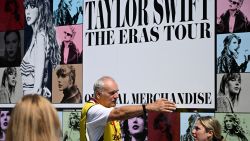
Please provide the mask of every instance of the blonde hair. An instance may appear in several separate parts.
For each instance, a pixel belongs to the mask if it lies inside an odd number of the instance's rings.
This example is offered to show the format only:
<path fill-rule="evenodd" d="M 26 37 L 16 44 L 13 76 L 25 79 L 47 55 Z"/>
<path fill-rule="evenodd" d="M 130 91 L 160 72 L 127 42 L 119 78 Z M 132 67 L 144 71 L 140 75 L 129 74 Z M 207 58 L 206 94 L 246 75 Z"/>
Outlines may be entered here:
<path fill-rule="evenodd" d="M 48 100 L 41 96 L 36 94 L 32 95 L 27 95 L 25 96 L 17 103 L 12 112 L 7 131 L 6 140 L 7 141 L 59 141 L 61 136 L 61 131 L 60 124 L 57 112 L 55 108 L 53 106 Z"/>
<path fill-rule="evenodd" d="M 202 116 L 204 117 L 200 117 L 196 120 L 200 121 L 200 122 L 204 127 L 206 130 L 206 132 L 211 131 L 213 132 L 213 136 L 212 141 L 226 141 L 224 140 L 223 140 L 223 136 L 221 134 L 221 126 L 218 120 L 210 116 Z"/>

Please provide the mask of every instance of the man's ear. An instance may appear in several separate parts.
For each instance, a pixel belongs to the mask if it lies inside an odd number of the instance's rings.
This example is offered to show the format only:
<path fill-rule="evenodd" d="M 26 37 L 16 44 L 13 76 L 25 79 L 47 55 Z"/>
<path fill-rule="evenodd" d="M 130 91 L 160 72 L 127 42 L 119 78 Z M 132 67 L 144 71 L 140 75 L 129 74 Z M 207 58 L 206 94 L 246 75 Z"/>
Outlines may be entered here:
<path fill-rule="evenodd" d="M 97 99 L 99 99 L 101 94 L 102 93 L 98 92 L 96 94 Z"/>
<path fill-rule="evenodd" d="M 207 134 L 208 134 L 208 138 L 213 138 L 213 134 L 214 134 L 212 130 L 209 130 Z"/>

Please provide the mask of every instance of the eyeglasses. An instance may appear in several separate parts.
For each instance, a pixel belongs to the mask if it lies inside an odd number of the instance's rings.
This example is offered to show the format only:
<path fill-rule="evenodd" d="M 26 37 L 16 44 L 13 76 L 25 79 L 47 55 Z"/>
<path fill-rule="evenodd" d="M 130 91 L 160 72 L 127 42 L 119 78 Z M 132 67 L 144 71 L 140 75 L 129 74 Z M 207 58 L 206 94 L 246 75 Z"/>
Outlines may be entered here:
<path fill-rule="evenodd" d="M 72 37 L 72 34 L 68 33 L 65 31 L 63 32 L 68 36 Z"/>
<path fill-rule="evenodd" d="M 234 5 L 239 5 L 241 3 L 231 0 L 228 1 Z"/>

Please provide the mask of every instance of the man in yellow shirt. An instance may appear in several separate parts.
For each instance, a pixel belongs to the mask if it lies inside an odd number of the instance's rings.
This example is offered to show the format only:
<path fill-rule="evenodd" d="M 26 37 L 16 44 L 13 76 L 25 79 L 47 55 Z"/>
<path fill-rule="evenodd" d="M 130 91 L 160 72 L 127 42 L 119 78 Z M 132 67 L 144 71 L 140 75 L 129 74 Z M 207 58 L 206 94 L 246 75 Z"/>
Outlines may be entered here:
<path fill-rule="evenodd" d="M 80 137 L 81 141 L 121 141 L 121 134 L 120 125 L 117 120 L 123 120 L 142 115 L 149 111 L 166 112 L 171 112 L 177 108 L 174 103 L 169 101 L 166 99 L 159 99 L 152 103 L 144 105 L 132 105 L 117 107 L 115 109 L 116 101 L 119 96 L 118 90 L 119 92 L 118 86 L 114 79 L 108 76 L 103 76 L 95 82 L 94 87 L 94 98 L 93 98 L 85 104 L 82 110 L 80 125 Z"/>

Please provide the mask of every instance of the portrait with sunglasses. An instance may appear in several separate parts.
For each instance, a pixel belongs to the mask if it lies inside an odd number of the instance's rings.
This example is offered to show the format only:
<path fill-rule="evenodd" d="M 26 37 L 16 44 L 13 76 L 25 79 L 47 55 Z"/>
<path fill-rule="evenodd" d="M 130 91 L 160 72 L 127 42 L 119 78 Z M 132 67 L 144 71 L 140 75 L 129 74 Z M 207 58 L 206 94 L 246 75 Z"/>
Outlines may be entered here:
<path fill-rule="evenodd" d="M 234 5 L 238 5 L 237 6 L 241 3 L 240 2 L 232 0 L 229 0 L 230 3 Z"/>
<path fill-rule="evenodd" d="M 71 25 L 67 26 L 62 27 L 61 32 L 62 41 L 61 46 L 61 60 L 60 64 L 78 64 L 79 57 L 80 51 L 79 51 L 74 39 L 75 39 L 76 31 L 75 26 Z"/>
<path fill-rule="evenodd" d="M 64 34 L 67 36 L 73 37 L 72 36 L 72 34 L 65 31 L 64 30 Z"/>
<path fill-rule="evenodd" d="M 250 23 L 247 16 L 250 15 L 249 10 L 246 9 L 242 10 L 242 7 L 244 3 L 249 4 L 249 2 L 242 0 L 220 0 L 218 1 L 217 2 L 217 15 L 218 13 L 217 21 L 217 25 L 216 27 L 217 33 L 232 33 L 245 32 L 249 32 L 250 30 Z M 224 9 L 223 11 L 221 10 Z"/>

